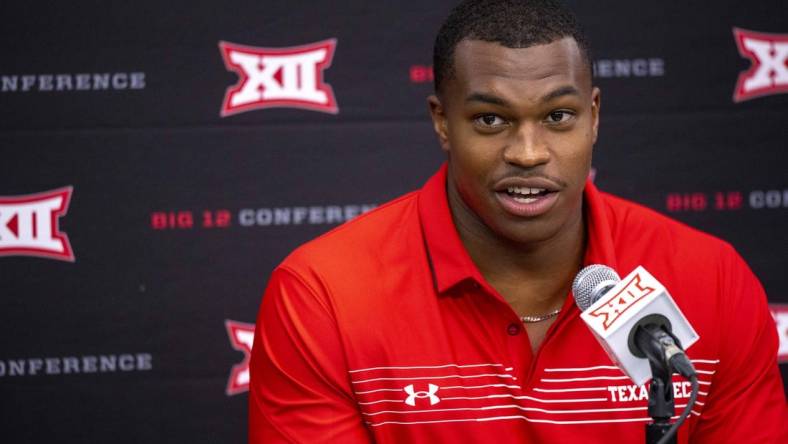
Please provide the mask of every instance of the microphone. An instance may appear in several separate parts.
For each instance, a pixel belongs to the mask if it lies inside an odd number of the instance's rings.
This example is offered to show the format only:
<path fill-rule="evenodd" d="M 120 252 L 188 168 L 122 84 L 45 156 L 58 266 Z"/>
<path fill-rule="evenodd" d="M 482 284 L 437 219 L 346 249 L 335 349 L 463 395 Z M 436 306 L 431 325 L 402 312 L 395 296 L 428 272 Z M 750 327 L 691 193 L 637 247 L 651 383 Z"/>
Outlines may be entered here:
<path fill-rule="evenodd" d="M 582 312 L 581 316 L 611 358 L 636 385 L 641 386 L 652 378 L 651 364 L 667 363 L 680 374 L 688 379 L 697 374 L 681 346 L 689 347 L 700 338 L 663 285 L 642 267 L 638 267 L 622 280 L 613 269 L 604 265 L 590 265 L 579 272 L 573 283 L 573 293 L 577 304 Z"/>

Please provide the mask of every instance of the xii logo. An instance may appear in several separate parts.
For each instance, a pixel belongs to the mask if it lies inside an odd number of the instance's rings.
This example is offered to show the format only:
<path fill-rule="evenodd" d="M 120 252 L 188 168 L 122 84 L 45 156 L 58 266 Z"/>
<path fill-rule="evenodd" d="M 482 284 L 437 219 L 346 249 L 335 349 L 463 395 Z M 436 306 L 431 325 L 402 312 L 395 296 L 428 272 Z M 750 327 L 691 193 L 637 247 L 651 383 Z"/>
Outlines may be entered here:
<path fill-rule="evenodd" d="M 603 320 L 603 326 L 604 330 L 608 330 L 624 313 L 638 302 L 655 291 L 655 289 L 646 285 L 641 285 L 642 277 L 637 273 L 626 285 L 607 299 L 605 303 L 593 310 L 590 315 L 594 317 L 601 317 Z"/>
<path fill-rule="evenodd" d="M 768 95 L 788 92 L 788 34 L 775 34 L 761 33 L 733 27 L 733 32 L 740 55 L 751 60 L 752 64 L 748 70 L 740 74 L 734 93 L 733 100 L 739 102 Z"/>
<path fill-rule="evenodd" d="M 219 45 L 226 68 L 237 73 L 240 79 L 238 83 L 228 88 L 225 95 L 221 112 L 222 117 L 257 109 L 280 107 L 298 108 L 334 114 L 338 113 L 338 107 L 331 86 L 323 82 L 323 73 L 331 64 L 336 44 L 336 38 L 306 45 L 281 48 L 267 48 L 246 46 L 222 41 Z"/>
<path fill-rule="evenodd" d="M 243 352 L 244 356 L 243 361 L 232 368 L 226 389 L 226 394 L 229 396 L 239 394 L 248 391 L 249 387 L 250 375 L 249 365 L 254 338 L 255 325 L 230 320 L 226 320 L 225 325 L 232 347 L 236 350 Z"/>
<path fill-rule="evenodd" d="M 778 356 L 778 362 L 783 363 L 788 363 L 788 305 L 784 304 L 769 304 L 777 327 L 779 341 Z"/>
<path fill-rule="evenodd" d="M 75 260 L 67 235 L 59 231 L 59 218 L 67 213 L 73 189 L 68 187 L 35 194 L 19 196 L 0 196 L 0 256 L 15 256 L 19 255 L 43 257 L 71 262 Z"/>

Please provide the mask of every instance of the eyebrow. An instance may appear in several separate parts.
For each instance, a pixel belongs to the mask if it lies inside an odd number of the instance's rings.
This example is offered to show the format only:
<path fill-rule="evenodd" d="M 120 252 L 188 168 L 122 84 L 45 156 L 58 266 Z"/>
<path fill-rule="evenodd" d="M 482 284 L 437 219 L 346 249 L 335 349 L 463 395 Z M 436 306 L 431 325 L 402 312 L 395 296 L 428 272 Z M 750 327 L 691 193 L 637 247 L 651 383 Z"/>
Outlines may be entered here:
<path fill-rule="evenodd" d="M 475 92 L 468 95 L 465 100 L 467 102 L 480 102 L 507 107 L 510 105 L 506 100 L 496 96 L 478 92 Z M 539 99 L 539 103 L 545 103 L 560 97 L 568 95 L 574 95 L 579 96 L 580 94 L 578 90 L 573 86 L 567 85 L 558 88 L 546 94 Z"/>
<path fill-rule="evenodd" d="M 475 92 L 470 94 L 466 98 L 465 102 L 480 102 L 503 106 L 509 106 L 508 102 L 503 99 L 496 96 L 491 95 L 483 93 Z"/>
<path fill-rule="evenodd" d="M 543 96 L 540 100 L 540 102 L 545 103 L 562 96 L 569 95 L 574 95 L 579 96 L 580 94 L 578 90 L 574 86 L 567 85 L 554 90 L 547 94 Z"/>

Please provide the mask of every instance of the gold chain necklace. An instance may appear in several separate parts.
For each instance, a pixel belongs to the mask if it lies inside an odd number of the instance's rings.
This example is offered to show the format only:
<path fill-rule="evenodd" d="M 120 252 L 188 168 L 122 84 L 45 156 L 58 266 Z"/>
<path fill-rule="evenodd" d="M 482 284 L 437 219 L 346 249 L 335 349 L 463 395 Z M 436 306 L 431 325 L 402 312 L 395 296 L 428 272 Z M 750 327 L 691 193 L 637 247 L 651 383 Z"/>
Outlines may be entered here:
<path fill-rule="evenodd" d="M 521 321 L 524 323 L 534 323 L 544 321 L 552 318 L 556 316 L 561 312 L 561 307 L 557 309 L 544 315 L 537 315 L 535 316 L 527 315 L 520 317 Z"/>

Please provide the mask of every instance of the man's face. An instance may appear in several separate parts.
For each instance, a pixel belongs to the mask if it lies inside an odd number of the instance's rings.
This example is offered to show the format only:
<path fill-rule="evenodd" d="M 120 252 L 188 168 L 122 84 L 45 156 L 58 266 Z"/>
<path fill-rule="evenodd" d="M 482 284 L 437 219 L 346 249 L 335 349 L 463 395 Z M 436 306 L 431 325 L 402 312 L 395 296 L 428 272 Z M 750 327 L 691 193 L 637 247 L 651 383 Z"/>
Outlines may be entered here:
<path fill-rule="evenodd" d="M 574 39 L 565 38 L 551 43 L 524 48 L 508 48 L 496 43 L 465 39 L 456 46 L 454 57 L 455 74 L 444 81 L 440 99 L 432 95 L 429 100 L 434 126 L 443 148 L 448 154 L 448 195 L 455 221 L 464 230 L 512 243 L 531 245 L 546 241 L 582 226 L 582 192 L 591 164 L 592 146 L 596 142 L 600 100 L 599 90 L 592 87 L 588 68 Z"/>

